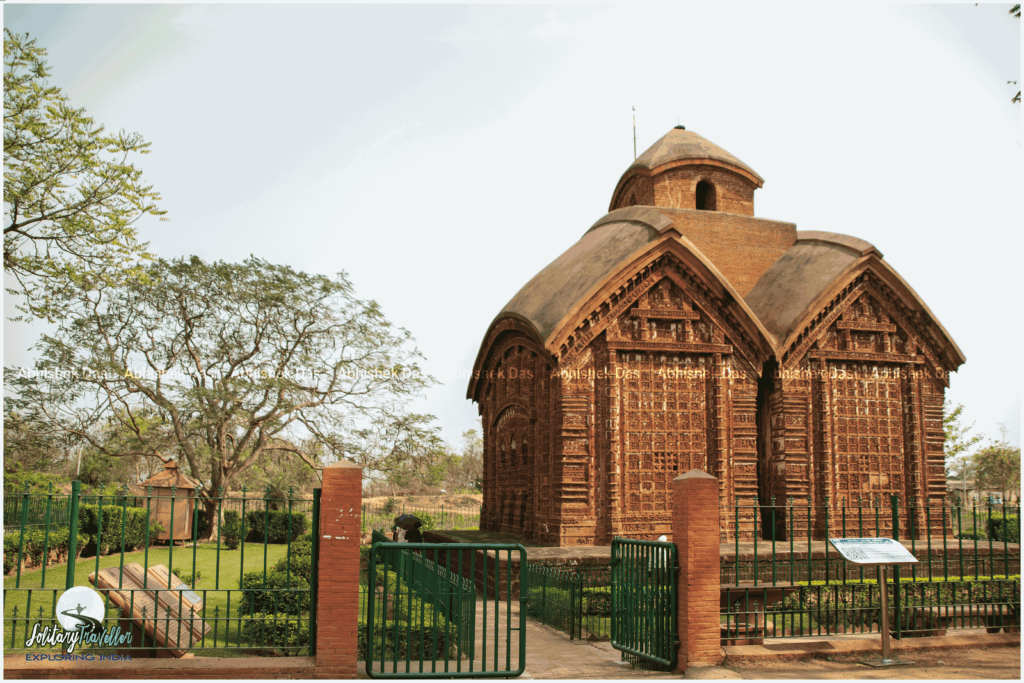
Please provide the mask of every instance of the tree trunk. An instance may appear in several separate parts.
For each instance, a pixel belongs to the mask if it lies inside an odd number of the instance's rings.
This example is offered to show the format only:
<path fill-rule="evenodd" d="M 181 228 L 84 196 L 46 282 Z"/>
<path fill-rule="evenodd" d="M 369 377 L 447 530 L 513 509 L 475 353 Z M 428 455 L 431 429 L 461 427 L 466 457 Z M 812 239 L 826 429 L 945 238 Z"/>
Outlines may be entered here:
<path fill-rule="evenodd" d="M 210 519 L 209 528 L 206 537 L 200 540 L 207 541 L 215 541 L 219 535 L 219 526 L 220 522 L 218 512 L 220 503 L 220 499 L 215 497 L 211 498 L 203 496 L 202 501 L 208 521 Z"/>

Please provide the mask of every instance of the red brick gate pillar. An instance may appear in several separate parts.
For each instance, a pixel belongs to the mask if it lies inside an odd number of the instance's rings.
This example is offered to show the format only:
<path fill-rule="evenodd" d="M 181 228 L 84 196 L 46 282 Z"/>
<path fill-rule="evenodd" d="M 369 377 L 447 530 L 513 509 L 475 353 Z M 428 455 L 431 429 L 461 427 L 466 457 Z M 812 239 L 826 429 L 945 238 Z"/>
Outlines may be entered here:
<path fill-rule="evenodd" d="M 320 540 L 318 562 L 318 589 L 316 649 L 317 677 L 344 678 L 356 679 L 358 613 L 359 607 L 359 560 L 361 535 L 362 467 L 343 461 L 326 467 L 323 472 L 320 512 Z"/>
<path fill-rule="evenodd" d="M 676 545 L 680 569 L 678 580 L 678 618 L 679 647 L 677 669 L 684 672 L 688 666 L 719 664 L 723 659 L 720 636 L 719 611 L 720 589 L 719 540 L 719 484 L 716 478 L 700 470 L 693 470 L 673 479 L 673 541 Z"/>

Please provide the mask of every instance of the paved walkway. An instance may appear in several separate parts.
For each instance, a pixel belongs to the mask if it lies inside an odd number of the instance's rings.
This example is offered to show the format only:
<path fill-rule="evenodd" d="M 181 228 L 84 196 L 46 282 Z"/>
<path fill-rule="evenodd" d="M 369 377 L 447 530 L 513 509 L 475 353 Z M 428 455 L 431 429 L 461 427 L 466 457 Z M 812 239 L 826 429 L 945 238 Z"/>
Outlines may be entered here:
<path fill-rule="evenodd" d="M 679 678 L 678 674 L 640 670 L 621 660 L 620 653 L 606 641 L 569 640 L 568 635 L 527 617 L 524 621 L 526 632 L 526 669 L 521 679 L 658 679 Z M 517 602 L 513 602 L 511 624 L 503 602 L 496 621 L 495 600 L 479 600 L 477 614 L 477 656 L 473 663 L 473 671 L 495 671 L 495 656 L 499 669 L 506 670 L 506 662 L 510 663 L 513 670 L 518 667 L 518 627 L 520 622 Z M 364 661 L 358 664 L 358 678 L 367 678 Z M 461 670 L 468 671 L 469 659 L 462 659 Z M 454 671 L 457 667 L 455 660 L 448 660 L 449 671 Z M 436 671 L 443 672 L 445 661 L 438 661 Z M 398 672 L 405 672 L 405 661 L 399 661 Z M 505 649 L 511 633 L 512 652 Z M 392 671 L 391 664 L 386 662 L 385 671 Z M 430 662 L 426 662 L 425 671 L 431 671 Z M 414 663 L 412 671 L 418 672 L 418 663 Z M 374 670 L 380 670 L 380 664 L 374 662 Z M 496 642 L 494 636 L 496 631 L 500 635 Z M 486 623 L 483 617 L 486 606 Z"/>

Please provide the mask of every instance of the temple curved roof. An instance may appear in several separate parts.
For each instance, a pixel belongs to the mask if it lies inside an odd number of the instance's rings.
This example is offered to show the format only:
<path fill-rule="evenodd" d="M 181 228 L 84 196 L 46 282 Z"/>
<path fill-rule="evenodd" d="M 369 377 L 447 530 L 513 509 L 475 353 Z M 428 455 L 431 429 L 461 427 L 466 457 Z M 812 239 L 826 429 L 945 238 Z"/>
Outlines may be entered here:
<path fill-rule="evenodd" d="M 746 164 L 727 151 L 698 134 L 688 130 L 678 125 L 657 141 L 633 162 L 624 175 L 629 175 L 631 171 L 640 169 L 653 170 L 671 163 L 689 160 L 713 160 L 741 169 L 755 178 L 762 185 L 764 181 L 762 177 Z"/>
<path fill-rule="evenodd" d="M 661 229 L 671 225 L 671 220 L 656 209 L 648 207 L 630 207 L 611 212 L 600 219 L 585 233 L 583 237 L 531 279 L 503 308 L 494 321 L 510 316 L 525 320 L 534 327 L 542 344 L 554 332 L 557 325 L 574 307 L 586 293 L 601 281 L 633 252 L 657 238 Z"/>
<path fill-rule="evenodd" d="M 868 242 L 848 235 L 818 231 L 798 231 L 795 244 L 768 269 L 745 298 L 745 302 L 764 326 L 777 340 L 775 351 L 777 355 L 786 353 L 795 335 L 820 310 L 824 297 L 843 285 L 855 273 L 870 267 L 899 291 L 909 307 L 923 314 L 930 323 L 930 334 L 951 369 L 955 369 L 965 362 L 965 356 L 953 339 L 913 288 L 884 260 L 881 252 Z"/>
<path fill-rule="evenodd" d="M 881 258 L 882 254 L 870 243 L 851 236 L 818 231 L 798 231 L 796 243 L 768 269 L 744 299 L 765 327 L 781 342 L 786 339 L 805 314 L 808 307 L 843 273 L 862 257 L 873 252 Z"/>

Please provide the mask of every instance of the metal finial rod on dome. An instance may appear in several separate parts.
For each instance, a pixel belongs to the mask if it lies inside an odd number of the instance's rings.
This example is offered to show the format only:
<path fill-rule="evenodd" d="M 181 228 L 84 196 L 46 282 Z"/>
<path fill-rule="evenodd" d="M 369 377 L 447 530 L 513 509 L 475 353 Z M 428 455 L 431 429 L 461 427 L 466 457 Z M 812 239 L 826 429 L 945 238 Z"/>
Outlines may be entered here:
<path fill-rule="evenodd" d="M 633 131 L 634 153 L 634 162 L 637 157 L 636 138 L 636 134 L 635 111 L 635 106 L 632 107 L 633 113 Z"/>

